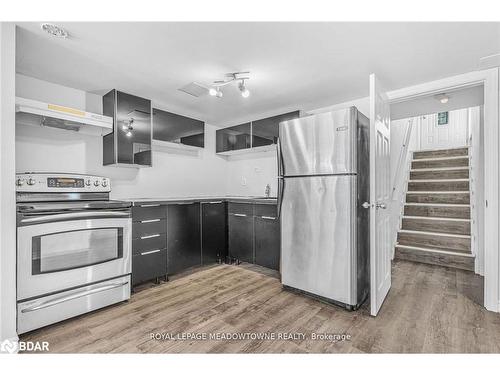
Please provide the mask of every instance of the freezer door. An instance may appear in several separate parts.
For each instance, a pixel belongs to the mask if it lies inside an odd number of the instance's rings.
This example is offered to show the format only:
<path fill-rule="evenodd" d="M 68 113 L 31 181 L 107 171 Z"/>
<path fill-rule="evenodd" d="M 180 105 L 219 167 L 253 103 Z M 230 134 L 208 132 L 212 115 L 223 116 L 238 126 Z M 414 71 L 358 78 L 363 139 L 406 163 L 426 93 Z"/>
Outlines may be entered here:
<path fill-rule="evenodd" d="M 306 177 L 284 178 L 281 220 L 282 284 L 340 302 L 352 305 L 356 305 L 356 274 L 355 270 L 356 248 L 356 207 L 356 176 L 321 176 L 319 177 Z"/>
<path fill-rule="evenodd" d="M 352 173 L 356 173 L 356 121 L 357 111 L 355 107 L 351 107 L 344 110 L 319 114 L 283 122 L 279 126 L 279 134 L 281 154 L 280 159 L 282 164 L 280 169 L 283 176 L 295 176 Z"/>

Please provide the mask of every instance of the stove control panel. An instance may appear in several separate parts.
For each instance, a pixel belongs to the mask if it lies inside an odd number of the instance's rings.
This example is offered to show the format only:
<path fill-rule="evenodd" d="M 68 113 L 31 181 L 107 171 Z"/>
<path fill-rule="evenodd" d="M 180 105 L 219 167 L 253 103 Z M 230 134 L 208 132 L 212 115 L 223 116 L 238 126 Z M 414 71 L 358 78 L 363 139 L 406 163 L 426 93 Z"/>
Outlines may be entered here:
<path fill-rule="evenodd" d="M 51 192 L 110 192 L 111 188 L 109 178 L 97 176 L 72 174 L 27 173 L 21 173 L 16 175 L 16 192 L 38 192 L 42 193 Z"/>

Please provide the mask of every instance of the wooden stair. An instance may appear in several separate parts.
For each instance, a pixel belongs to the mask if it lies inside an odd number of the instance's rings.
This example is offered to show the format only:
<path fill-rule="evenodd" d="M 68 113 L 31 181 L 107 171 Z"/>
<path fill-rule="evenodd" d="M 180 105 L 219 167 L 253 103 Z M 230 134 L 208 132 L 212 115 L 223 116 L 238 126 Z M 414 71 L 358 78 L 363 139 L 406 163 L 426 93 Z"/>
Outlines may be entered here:
<path fill-rule="evenodd" d="M 414 152 L 411 167 L 401 227 L 398 233 L 395 251 L 395 259 L 431 264 L 474 271 L 474 257 L 471 252 L 471 222 L 469 182 L 469 165 L 468 148 L 455 148 L 453 149 Z"/>

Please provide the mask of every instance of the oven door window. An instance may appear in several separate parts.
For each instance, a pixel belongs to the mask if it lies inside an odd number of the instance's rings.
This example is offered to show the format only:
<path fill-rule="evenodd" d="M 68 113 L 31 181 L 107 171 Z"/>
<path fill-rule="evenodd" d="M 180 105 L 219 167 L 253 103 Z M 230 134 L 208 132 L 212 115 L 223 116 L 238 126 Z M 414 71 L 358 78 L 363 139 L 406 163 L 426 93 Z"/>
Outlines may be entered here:
<path fill-rule="evenodd" d="M 73 269 L 84 267 L 118 259 L 123 257 L 123 228 L 97 228 L 62 232 L 36 236 L 32 237 L 32 274 L 40 274 Z"/>

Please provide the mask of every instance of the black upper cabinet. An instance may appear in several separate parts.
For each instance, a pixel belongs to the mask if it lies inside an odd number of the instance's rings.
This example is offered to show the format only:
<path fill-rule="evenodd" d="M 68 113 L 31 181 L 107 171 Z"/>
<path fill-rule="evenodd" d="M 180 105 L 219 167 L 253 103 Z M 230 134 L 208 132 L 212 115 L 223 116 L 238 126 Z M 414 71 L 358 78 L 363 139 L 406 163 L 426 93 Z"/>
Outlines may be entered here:
<path fill-rule="evenodd" d="M 292 112 L 267 118 L 255 121 L 252 122 L 252 147 L 266 146 L 267 145 L 276 144 L 279 134 L 279 123 L 283 121 L 287 121 L 293 119 L 299 118 L 299 111 Z"/>
<path fill-rule="evenodd" d="M 158 109 L 153 108 L 153 139 L 157 140 L 177 143 L 204 148 L 204 122 Z"/>
<path fill-rule="evenodd" d="M 216 152 L 220 152 L 236 150 L 245 149 L 251 147 L 251 123 L 245 123 L 238 125 L 222 129 L 216 131 Z"/>
<path fill-rule="evenodd" d="M 103 137 L 103 165 L 118 164 L 133 164 L 145 166 L 151 166 L 151 101 L 146 99 L 115 90 L 113 90 L 103 96 L 103 114 L 113 118 L 113 132 Z"/>
<path fill-rule="evenodd" d="M 216 135 L 217 144 L 216 151 L 217 153 L 236 150 L 252 148 L 269 145 L 276 144 L 279 134 L 279 123 L 283 121 L 299 118 L 299 111 L 292 112 L 258 120 L 243 124 L 217 130 Z"/>

